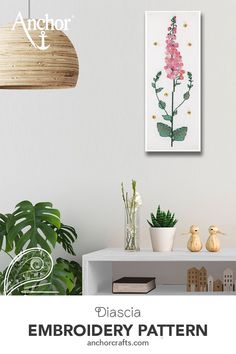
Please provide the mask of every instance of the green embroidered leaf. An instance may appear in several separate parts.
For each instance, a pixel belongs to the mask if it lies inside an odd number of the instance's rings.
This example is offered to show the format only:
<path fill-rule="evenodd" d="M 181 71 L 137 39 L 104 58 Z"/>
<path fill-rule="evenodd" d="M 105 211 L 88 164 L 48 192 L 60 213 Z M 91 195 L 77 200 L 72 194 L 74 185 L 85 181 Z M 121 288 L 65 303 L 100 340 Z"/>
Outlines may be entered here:
<path fill-rule="evenodd" d="M 190 98 L 190 94 L 188 90 L 183 96 L 184 99 L 187 100 Z"/>
<path fill-rule="evenodd" d="M 165 109 L 166 105 L 166 103 L 165 102 L 160 100 L 159 102 L 159 106 L 161 109 Z"/>
<path fill-rule="evenodd" d="M 176 141 L 183 141 L 185 139 L 187 132 L 188 128 L 186 127 L 183 127 L 179 128 L 173 131 L 173 140 Z"/>
<path fill-rule="evenodd" d="M 160 70 L 157 74 L 155 79 L 157 80 L 155 81 L 159 80 L 160 77 L 162 73 Z"/>
<path fill-rule="evenodd" d="M 172 116 L 168 115 L 162 115 L 163 118 L 168 121 L 172 121 Z"/>
<path fill-rule="evenodd" d="M 164 89 L 162 87 L 157 89 L 156 88 L 156 93 L 160 92 Z"/>
<path fill-rule="evenodd" d="M 153 83 L 152 81 L 152 86 L 155 90 L 156 86 L 154 82 Z"/>
<path fill-rule="evenodd" d="M 173 117 L 174 115 L 178 115 L 176 114 L 178 113 L 176 109 L 173 113 Z"/>
<path fill-rule="evenodd" d="M 191 79 L 192 79 L 192 73 L 191 72 L 187 72 L 188 78 Z"/>
<path fill-rule="evenodd" d="M 161 137 L 171 137 L 171 129 L 168 125 L 161 123 L 157 123 L 157 128 L 159 133 Z"/>

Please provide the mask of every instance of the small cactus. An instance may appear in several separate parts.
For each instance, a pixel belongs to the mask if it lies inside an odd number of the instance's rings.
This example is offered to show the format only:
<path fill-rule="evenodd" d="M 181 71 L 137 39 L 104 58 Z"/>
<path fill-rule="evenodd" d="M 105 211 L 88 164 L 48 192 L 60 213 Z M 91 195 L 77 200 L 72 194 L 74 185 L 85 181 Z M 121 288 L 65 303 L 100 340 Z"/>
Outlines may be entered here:
<path fill-rule="evenodd" d="M 153 228 L 159 228 L 170 227 L 170 228 L 175 226 L 178 220 L 174 218 L 176 217 L 175 216 L 174 212 L 173 215 L 169 210 L 166 212 L 161 210 L 160 206 L 159 204 L 157 211 L 155 216 L 152 212 L 151 215 L 151 221 L 147 220 L 148 224 Z"/>

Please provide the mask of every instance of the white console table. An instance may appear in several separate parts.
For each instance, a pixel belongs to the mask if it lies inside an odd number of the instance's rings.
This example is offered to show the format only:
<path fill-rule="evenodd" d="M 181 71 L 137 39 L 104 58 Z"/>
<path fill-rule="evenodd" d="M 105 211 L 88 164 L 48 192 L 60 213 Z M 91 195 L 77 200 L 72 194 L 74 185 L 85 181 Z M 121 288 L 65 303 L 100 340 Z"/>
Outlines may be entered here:
<path fill-rule="evenodd" d="M 155 276 L 157 279 L 157 288 L 148 294 L 153 295 L 173 295 L 193 294 L 186 292 L 187 269 L 194 266 L 199 268 L 204 266 L 209 270 L 209 274 L 213 275 L 215 279 L 222 278 L 223 270 L 228 267 L 232 269 L 236 279 L 236 249 L 226 249 L 216 253 L 211 253 L 204 251 L 197 253 L 192 253 L 186 250 L 176 250 L 172 252 L 153 252 L 150 250 L 142 250 L 139 252 L 131 252 L 112 248 L 108 248 L 87 254 L 83 256 L 83 295 L 112 295 L 112 281 L 123 276 Z M 210 293 L 211 294 L 226 294 L 224 293 Z M 210 294 L 209 293 L 196 293 L 195 294 Z M 230 294 L 236 295 L 236 292 Z"/>

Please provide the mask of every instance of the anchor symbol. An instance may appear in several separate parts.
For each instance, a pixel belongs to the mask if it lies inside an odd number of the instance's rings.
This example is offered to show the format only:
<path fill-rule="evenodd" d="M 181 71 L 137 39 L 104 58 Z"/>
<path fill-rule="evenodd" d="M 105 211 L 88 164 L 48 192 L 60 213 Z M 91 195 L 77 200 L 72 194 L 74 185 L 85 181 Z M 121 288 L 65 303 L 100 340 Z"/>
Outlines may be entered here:
<path fill-rule="evenodd" d="M 37 44 L 38 49 L 43 50 L 47 50 L 50 46 L 51 45 L 45 46 L 45 38 L 49 37 L 47 36 L 45 31 L 41 31 L 41 35 L 38 36 L 41 38 L 41 46 L 38 46 Z"/>

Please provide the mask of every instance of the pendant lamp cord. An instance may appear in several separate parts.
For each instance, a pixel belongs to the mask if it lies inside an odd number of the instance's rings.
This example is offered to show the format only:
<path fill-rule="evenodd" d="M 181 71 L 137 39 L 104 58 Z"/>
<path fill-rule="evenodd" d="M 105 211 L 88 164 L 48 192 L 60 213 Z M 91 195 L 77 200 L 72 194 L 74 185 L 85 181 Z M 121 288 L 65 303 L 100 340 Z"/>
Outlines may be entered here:
<path fill-rule="evenodd" d="M 28 17 L 30 20 L 31 16 L 31 0 L 28 0 Z"/>

